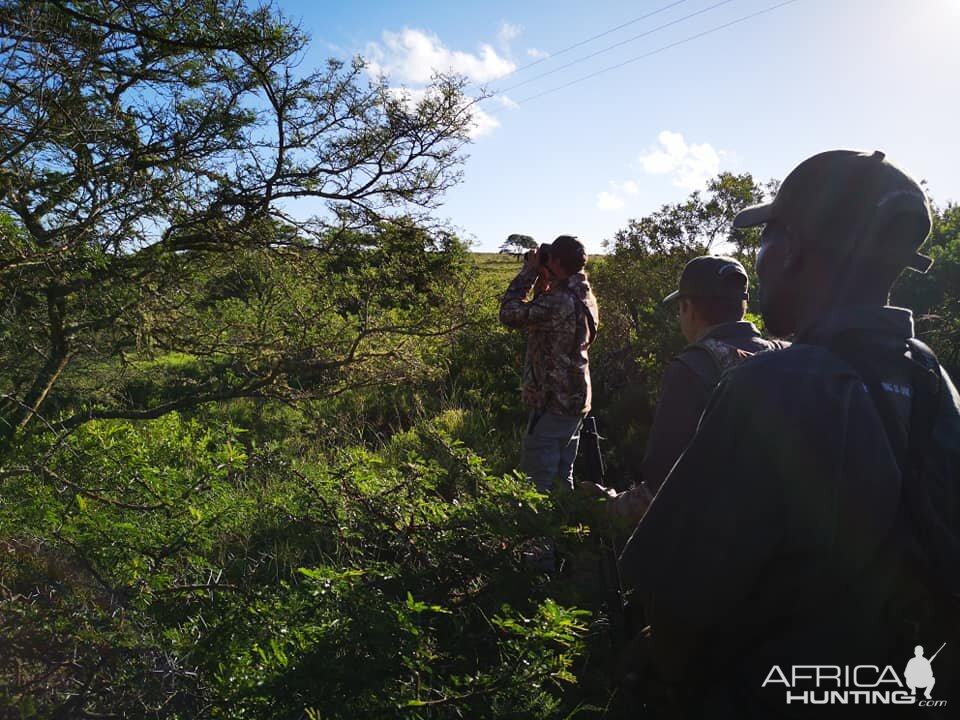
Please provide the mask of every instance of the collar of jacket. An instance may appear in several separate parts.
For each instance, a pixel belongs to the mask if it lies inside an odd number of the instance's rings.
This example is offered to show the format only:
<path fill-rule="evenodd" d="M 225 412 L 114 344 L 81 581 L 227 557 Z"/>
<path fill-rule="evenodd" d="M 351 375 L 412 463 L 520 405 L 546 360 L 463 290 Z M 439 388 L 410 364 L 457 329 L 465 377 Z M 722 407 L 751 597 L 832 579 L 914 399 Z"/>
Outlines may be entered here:
<path fill-rule="evenodd" d="M 824 345 L 828 344 L 832 338 L 844 331 L 854 329 L 894 336 L 905 339 L 914 337 L 913 313 L 908 309 L 889 306 L 850 306 L 836 309 L 829 312 L 812 325 L 797 334 L 795 341 L 801 343 Z"/>
<path fill-rule="evenodd" d="M 718 324 L 711 327 L 698 338 L 697 342 L 709 339 L 717 339 L 721 340 L 726 339 L 744 337 L 759 337 L 760 334 L 756 327 L 750 321 L 733 321 Z"/>

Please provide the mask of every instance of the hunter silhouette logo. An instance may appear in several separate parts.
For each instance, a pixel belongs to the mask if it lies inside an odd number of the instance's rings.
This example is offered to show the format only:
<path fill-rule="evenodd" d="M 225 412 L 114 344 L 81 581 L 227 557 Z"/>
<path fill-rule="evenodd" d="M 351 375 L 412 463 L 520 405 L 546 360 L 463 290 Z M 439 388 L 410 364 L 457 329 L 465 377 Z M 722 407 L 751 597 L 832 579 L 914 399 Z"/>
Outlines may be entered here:
<path fill-rule="evenodd" d="M 773 666 L 761 686 L 773 688 L 780 686 L 784 692 L 787 705 L 911 705 L 928 708 L 947 706 L 948 700 L 934 700 L 931 696 L 935 681 L 932 665 L 937 656 L 946 647 L 944 642 L 929 659 L 924 656 L 924 648 L 918 645 L 904 670 L 902 679 L 893 666 L 863 665 L 815 665 Z M 917 690 L 923 690 L 923 697 L 918 696 Z"/>
<path fill-rule="evenodd" d="M 935 684 L 935 679 L 932 669 L 932 662 L 947 643 L 943 644 L 929 660 L 923 657 L 924 650 L 922 646 L 915 646 L 915 657 L 910 659 L 904 671 L 904 675 L 907 685 L 916 696 L 917 689 L 924 689 L 924 696 L 927 700 L 931 700 L 931 692 Z"/>

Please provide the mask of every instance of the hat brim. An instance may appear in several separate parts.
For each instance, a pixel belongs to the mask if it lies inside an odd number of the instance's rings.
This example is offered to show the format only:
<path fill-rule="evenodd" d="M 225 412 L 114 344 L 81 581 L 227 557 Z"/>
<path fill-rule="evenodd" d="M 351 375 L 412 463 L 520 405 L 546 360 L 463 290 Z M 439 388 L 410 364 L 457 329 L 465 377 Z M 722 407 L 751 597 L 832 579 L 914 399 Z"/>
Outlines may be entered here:
<path fill-rule="evenodd" d="M 734 228 L 745 228 L 757 226 L 767 222 L 773 217 L 773 203 L 764 203 L 751 206 L 742 210 L 734 217 L 733 224 Z"/>
<path fill-rule="evenodd" d="M 667 296 L 662 300 L 662 304 L 665 304 L 674 300 L 680 295 L 680 290 L 675 290 Z"/>

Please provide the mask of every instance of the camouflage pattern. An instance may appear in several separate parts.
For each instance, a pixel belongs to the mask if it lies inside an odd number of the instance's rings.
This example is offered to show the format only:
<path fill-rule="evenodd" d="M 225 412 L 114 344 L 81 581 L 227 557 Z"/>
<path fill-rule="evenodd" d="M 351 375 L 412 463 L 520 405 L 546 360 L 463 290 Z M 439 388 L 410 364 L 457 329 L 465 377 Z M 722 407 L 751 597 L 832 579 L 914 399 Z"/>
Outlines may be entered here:
<path fill-rule="evenodd" d="M 684 365 L 701 380 L 707 392 L 707 400 L 724 373 L 748 359 L 759 353 L 789 347 L 790 342 L 779 340 L 770 340 L 763 338 L 753 324 L 744 320 L 736 322 L 728 322 L 713 326 L 697 341 L 687 346 L 674 360 Z"/>
<path fill-rule="evenodd" d="M 735 366 L 754 355 L 754 353 L 713 338 L 708 338 L 696 344 L 708 352 L 711 356 L 719 369 L 721 374 L 730 368 Z"/>
<path fill-rule="evenodd" d="M 528 342 L 522 384 L 522 399 L 530 408 L 581 417 L 589 412 L 591 404 L 591 389 L 588 359 L 588 349 L 594 338 L 595 329 L 599 321 L 597 303 L 584 273 L 577 273 L 554 283 L 551 289 L 529 301 L 525 300 L 537 279 L 537 269 L 526 264 L 509 286 L 501 302 L 500 319 L 506 326 L 528 329 Z"/>
<path fill-rule="evenodd" d="M 703 349 L 711 356 L 719 371 L 718 379 L 729 369 L 752 357 L 757 353 L 772 350 L 782 349 L 789 346 L 789 342 L 765 340 L 759 337 L 753 339 L 753 343 L 749 350 L 713 337 L 709 337 L 696 342 L 695 346 Z"/>

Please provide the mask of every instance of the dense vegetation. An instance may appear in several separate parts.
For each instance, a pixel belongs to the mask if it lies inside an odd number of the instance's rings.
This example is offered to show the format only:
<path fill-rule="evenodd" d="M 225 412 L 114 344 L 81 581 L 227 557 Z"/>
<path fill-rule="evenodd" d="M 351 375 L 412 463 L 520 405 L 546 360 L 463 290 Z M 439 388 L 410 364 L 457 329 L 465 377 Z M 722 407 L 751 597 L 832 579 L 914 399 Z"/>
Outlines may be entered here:
<path fill-rule="evenodd" d="M 36 2 L 0 0 L 4 71 L 0 94 L 0 647 L 0 718 L 144 717 L 167 718 L 525 718 L 620 717 L 625 707 L 608 680 L 614 664 L 602 568 L 611 531 L 571 498 L 543 498 L 514 470 L 523 418 L 517 391 L 524 337 L 497 324 L 498 297 L 520 265 L 512 255 L 474 255 L 428 213 L 458 175 L 470 116 L 458 79 L 441 78 L 417 105 L 363 79 L 360 65 L 304 74 L 297 65 L 306 39 L 279 16 L 232 1 Z M 601 307 L 602 332 L 592 354 L 596 401 L 614 484 L 627 485 L 643 449 L 663 362 L 682 345 L 671 309 L 660 305 L 687 259 L 707 249 L 738 253 L 751 266 L 758 235 L 731 231 L 732 212 L 771 191 L 748 176 L 724 174 L 706 190 L 630 223 L 589 266 Z M 903 275 L 893 300 L 917 311 L 919 329 L 956 376 L 960 371 L 960 206 L 940 207 L 929 250 L 937 262 L 929 275 Z M 559 537 L 564 571 L 550 578 L 523 563 L 524 549 L 544 535 Z M 283 203 L 307 197 L 324 204 L 316 217 L 303 221 Z"/>

